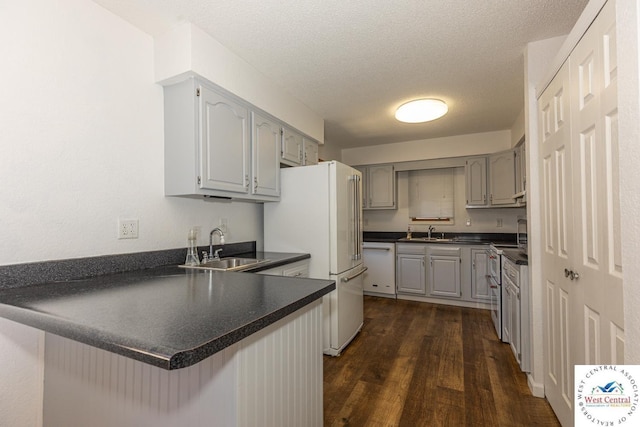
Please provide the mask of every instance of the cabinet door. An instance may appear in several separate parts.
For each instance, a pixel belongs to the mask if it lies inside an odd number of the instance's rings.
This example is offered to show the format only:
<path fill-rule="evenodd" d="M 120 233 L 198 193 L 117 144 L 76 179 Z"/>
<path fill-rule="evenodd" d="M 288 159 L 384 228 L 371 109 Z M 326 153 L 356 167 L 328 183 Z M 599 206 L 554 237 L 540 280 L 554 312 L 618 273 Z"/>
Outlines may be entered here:
<path fill-rule="evenodd" d="M 368 203 L 369 199 L 368 194 L 369 189 L 368 180 L 368 166 L 354 166 L 354 168 L 360 171 L 362 175 L 362 209 L 368 209 L 369 207 Z"/>
<path fill-rule="evenodd" d="M 513 149 L 508 151 L 499 153 L 489 156 L 490 193 L 490 205 L 502 205 L 515 203 L 513 196 L 515 193 L 515 158 Z"/>
<path fill-rule="evenodd" d="M 381 166 L 368 166 L 368 208 L 371 209 L 392 209 L 396 207 L 395 188 L 395 170 L 393 165 L 383 165 Z"/>
<path fill-rule="evenodd" d="M 523 191 L 522 184 L 522 161 L 521 163 L 522 151 L 521 146 L 519 146 L 514 149 L 514 155 L 515 177 L 515 193 L 519 193 Z"/>
<path fill-rule="evenodd" d="M 407 293 L 425 295 L 426 293 L 425 270 L 425 255 L 411 255 L 404 254 L 398 255 L 397 262 L 397 288 L 399 293 Z"/>
<path fill-rule="evenodd" d="M 205 189 L 220 190 L 241 193 L 248 193 L 249 187 L 249 148 L 249 129 L 248 110 L 241 105 L 206 87 L 200 85 L 200 178 L 200 187 Z"/>
<path fill-rule="evenodd" d="M 487 157 L 473 157 L 468 159 L 465 164 L 466 192 L 466 206 L 485 206 L 487 203 Z"/>
<path fill-rule="evenodd" d="M 471 283 L 472 299 L 490 301 L 490 291 L 487 267 L 487 259 L 488 255 L 486 249 L 471 249 L 472 265 Z"/>
<path fill-rule="evenodd" d="M 284 267 L 282 273 L 283 276 L 305 278 L 309 277 L 309 261 L 301 261 Z"/>
<path fill-rule="evenodd" d="M 511 342 L 513 315 L 513 305 L 514 295 L 510 287 L 505 283 L 503 283 L 502 290 L 502 324 L 503 328 L 502 335 L 502 341 L 510 344 Z"/>
<path fill-rule="evenodd" d="M 431 295 L 436 296 L 454 297 L 459 298 L 461 295 L 460 268 L 461 261 L 459 257 L 440 255 L 430 255 L 430 291 Z"/>
<path fill-rule="evenodd" d="M 252 111 L 252 169 L 251 190 L 252 194 L 272 196 L 280 196 L 280 158 L 281 128 L 279 124 L 262 116 Z"/>
<path fill-rule="evenodd" d="M 520 147 L 520 186 L 521 190 L 519 191 L 526 191 L 526 182 L 527 178 L 526 167 L 526 145 L 524 142 Z"/>
<path fill-rule="evenodd" d="M 303 138 L 304 158 L 304 165 L 313 165 L 318 164 L 319 160 L 318 147 L 318 143 L 307 138 Z"/>
<path fill-rule="evenodd" d="M 302 165 L 303 141 L 302 135 L 299 134 L 284 126 L 283 130 L 281 154 L 281 162 L 291 166 L 298 166 Z"/>
<path fill-rule="evenodd" d="M 521 321 L 519 289 L 513 285 L 510 284 L 510 292 L 512 296 L 510 300 L 510 313 L 511 319 L 509 323 L 510 325 L 510 339 L 509 344 L 516 359 L 520 364 L 521 356 L 521 340 L 520 333 Z"/>

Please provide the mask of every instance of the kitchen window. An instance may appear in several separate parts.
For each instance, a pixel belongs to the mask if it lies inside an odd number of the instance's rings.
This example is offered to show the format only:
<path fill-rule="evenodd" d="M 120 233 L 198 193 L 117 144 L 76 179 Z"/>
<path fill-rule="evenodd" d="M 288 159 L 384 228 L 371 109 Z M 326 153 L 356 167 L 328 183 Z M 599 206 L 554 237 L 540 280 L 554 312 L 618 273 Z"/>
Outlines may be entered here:
<path fill-rule="evenodd" d="M 441 169 L 433 169 L 415 170 L 409 172 L 409 215 L 412 221 L 423 221 L 437 223 L 453 223 L 454 215 L 454 168 L 443 168 Z"/>

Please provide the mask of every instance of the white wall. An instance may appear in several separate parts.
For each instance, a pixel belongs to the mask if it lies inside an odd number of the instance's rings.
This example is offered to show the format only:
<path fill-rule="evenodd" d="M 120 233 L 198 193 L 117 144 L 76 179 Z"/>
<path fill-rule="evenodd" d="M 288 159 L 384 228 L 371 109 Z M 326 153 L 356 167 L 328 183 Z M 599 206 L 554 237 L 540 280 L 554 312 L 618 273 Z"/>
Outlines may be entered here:
<path fill-rule="evenodd" d="M 511 134 L 511 146 L 514 147 L 525 135 L 525 112 L 524 108 L 523 108 L 512 126 L 510 130 Z"/>
<path fill-rule="evenodd" d="M 325 160 L 334 160 L 342 162 L 342 150 L 329 142 L 325 142 L 325 144 L 319 145 L 319 158 Z"/>
<path fill-rule="evenodd" d="M 186 74 L 195 73 L 223 87 L 229 91 L 267 112 L 320 142 L 324 142 L 324 120 L 305 105 L 289 95 L 280 87 L 271 82 L 261 73 L 195 25 L 187 22 L 182 24 L 155 40 L 155 77 L 158 82 L 171 82 L 179 79 Z"/>
<path fill-rule="evenodd" d="M 186 246 L 187 230 L 195 224 L 202 227 L 199 245 L 207 242 L 205 232 L 217 225 L 220 218 L 228 218 L 228 242 L 255 240 L 262 244 L 262 205 L 238 202 L 228 203 L 163 197 L 163 93 L 154 76 L 154 39 L 89 0 L 25 0 L 17 2 L 0 1 L 0 94 L 0 237 L 0 265 L 181 247 Z M 42 335 L 39 331 L 0 319 L 0 425 L 32 426 L 41 424 L 42 388 L 40 342 Z M 118 217 L 139 219 L 140 238 L 135 240 L 116 240 L 116 226 Z M 284 96 L 276 102 L 293 109 L 296 104 Z"/>
<path fill-rule="evenodd" d="M 466 209 L 465 184 L 464 167 L 455 168 L 454 187 L 455 224 L 447 225 L 435 225 L 436 233 L 445 232 L 459 232 L 516 233 L 516 222 L 518 216 L 524 217 L 527 211 L 523 208 L 477 209 Z M 406 231 L 409 224 L 408 193 L 408 172 L 397 172 L 397 210 L 368 210 L 363 213 L 364 231 Z M 418 232 L 426 232 L 429 226 L 412 224 L 412 230 Z M 497 227 L 497 218 L 502 219 L 503 227 Z M 466 225 L 466 219 L 471 219 L 471 226 Z"/>
<path fill-rule="evenodd" d="M 342 162 L 351 165 L 384 163 L 428 159 L 435 159 L 491 153 L 511 148 L 511 139 L 510 130 L 499 131 L 420 140 L 416 141 L 402 142 L 342 150 Z"/>

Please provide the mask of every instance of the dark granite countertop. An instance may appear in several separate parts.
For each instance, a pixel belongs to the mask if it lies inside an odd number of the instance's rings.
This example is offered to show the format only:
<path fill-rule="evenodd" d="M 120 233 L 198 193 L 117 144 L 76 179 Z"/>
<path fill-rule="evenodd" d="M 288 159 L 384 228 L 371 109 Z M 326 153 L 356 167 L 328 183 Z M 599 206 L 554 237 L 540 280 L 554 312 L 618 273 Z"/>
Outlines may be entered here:
<path fill-rule="evenodd" d="M 172 265 L 59 282 L 9 288 L 0 292 L 0 316 L 71 339 L 169 370 L 190 366 L 239 341 L 309 304 L 335 289 L 335 282 L 328 280 L 305 279 L 266 275 L 185 269 Z M 273 259 L 271 263 L 261 265 L 252 271 L 270 268 L 307 258 L 308 254 L 259 253 L 255 256 Z"/>
<path fill-rule="evenodd" d="M 444 233 L 444 237 L 450 240 L 442 241 L 423 241 L 416 238 L 427 237 L 428 234 L 423 232 L 413 232 L 412 236 L 416 240 L 406 240 L 406 232 L 373 232 L 369 231 L 363 233 L 363 240 L 366 242 L 402 243 L 431 244 L 445 244 L 468 245 L 501 244 L 516 244 L 516 235 L 512 233 Z M 442 236 L 442 232 L 436 231 L 431 235 L 438 238 Z"/>
<path fill-rule="evenodd" d="M 503 255 L 508 259 L 514 263 L 518 265 L 528 265 L 528 256 L 520 249 L 503 249 Z"/>

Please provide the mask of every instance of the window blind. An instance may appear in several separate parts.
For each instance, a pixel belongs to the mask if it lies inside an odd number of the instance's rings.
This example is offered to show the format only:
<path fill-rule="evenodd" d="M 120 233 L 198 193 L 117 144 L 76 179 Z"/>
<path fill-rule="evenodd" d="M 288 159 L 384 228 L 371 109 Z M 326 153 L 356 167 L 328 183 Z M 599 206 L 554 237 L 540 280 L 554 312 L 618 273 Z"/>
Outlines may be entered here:
<path fill-rule="evenodd" d="M 452 219 L 454 216 L 454 168 L 445 168 L 441 169 L 432 169 L 409 171 L 409 217 L 416 219 Z"/>

